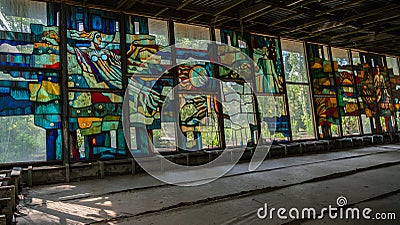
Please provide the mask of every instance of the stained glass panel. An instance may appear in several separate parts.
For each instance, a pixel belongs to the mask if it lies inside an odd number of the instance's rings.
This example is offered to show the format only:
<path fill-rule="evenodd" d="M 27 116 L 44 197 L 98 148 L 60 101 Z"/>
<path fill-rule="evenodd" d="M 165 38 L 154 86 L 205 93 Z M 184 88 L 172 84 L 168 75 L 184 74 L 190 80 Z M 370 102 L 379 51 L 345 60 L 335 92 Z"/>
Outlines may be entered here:
<path fill-rule="evenodd" d="M 0 88 L 1 92 L 0 99 L 0 116 L 3 123 L 8 121 L 7 128 L 2 131 L 8 130 L 10 126 L 16 129 L 12 131 L 16 136 L 18 132 L 25 137 L 29 139 L 29 134 L 36 136 L 35 131 L 38 131 L 38 139 L 28 147 L 22 149 L 30 149 L 38 154 L 44 150 L 45 157 L 38 158 L 32 155 L 30 160 L 62 160 L 61 145 L 61 118 L 60 114 L 61 108 L 59 77 L 58 73 L 50 73 L 28 72 L 15 71 L 3 72 L 0 71 Z M 25 161 L 29 156 L 29 150 L 27 150 L 26 155 L 20 151 L 21 149 L 14 149 L 13 157 L 9 157 L 5 154 L 4 160 L 19 161 Z M 7 141 L 7 146 L 12 149 L 18 144 L 13 141 L 21 141 L 13 138 Z M 40 149 L 44 144 L 45 148 Z M 5 133 L 3 137 L 8 137 Z M 26 129 L 26 132 L 20 132 Z M 28 144 L 33 141 L 27 141 Z"/>
<path fill-rule="evenodd" d="M 57 19 L 51 15 L 57 11 L 57 5 L 19 0 L 17 1 L 0 1 L 0 13 L 2 17 L 0 24 L 0 117 L 2 129 L 0 155 L 0 162 L 9 162 L 53 160 L 62 160 L 61 107 L 61 93 L 59 67 L 59 37 L 57 23 Z M 31 9 L 27 11 L 21 9 L 25 7 Z"/>
<path fill-rule="evenodd" d="M 311 96 L 308 85 L 296 84 L 287 84 L 287 92 L 288 96 L 289 112 L 291 123 L 292 136 L 294 140 L 305 139 L 310 139 L 315 138 L 314 129 L 313 117 L 311 101 Z"/>
<path fill-rule="evenodd" d="M 70 135 L 70 143 L 72 158 L 74 160 L 106 158 L 113 158 L 126 155 L 121 119 L 123 98 L 122 93 L 96 92 L 69 92 L 69 112 L 68 116 Z"/>
<path fill-rule="evenodd" d="M 283 75 L 281 59 L 281 51 L 279 47 L 279 39 L 269 37 L 252 35 L 251 38 L 251 44 L 253 51 L 253 61 L 257 63 L 258 69 L 255 79 L 255 91 L 263 93 L 284 93 L 283 82 L 284 80 Z"/>
<path fill-rule="evenodd" d="M 251 66 L 255 67 L 255 65 L 251 65 L 249 61 L 250 57 L 246 59 L 242 53 L 248 55 L 250 46 L 247 40 L 247 35 L 238 32 L 226 30 L 217 30 L 220 31 L 216 33 L 217 41 L 219 41 L 226 45 L 234 47 L 238 49 L 233 49 L 232 47 L 218 46 L 218 50 L 217 54 L 219 62 L 225 62 L 226 67 L 223 66 L 219 67 L 218 76 L 224 79 L 246 79 L 247 81 L 251 81 L 254 79 L 254 75 L 249 73 L 249 69 Z"/>
<path fill-rule="evenodd" d="M 222 93 L 221 97 L 222 99 L 221 103 L 223 107 L 224 128 L 225 140 L 227 147 L 239 146 L 245 146 L 249 141 L 256 144 L 258 134 L 257 128 L 256 115 L 254 105 L 255 105 L 254 100 L 253 94 L 250 89 L 249 84 L 238 83 L 234 82 L 222 82 Z"/>
<path fill-rule="evenodd" d="M 282 141 L 286 140 L 290 137 L 289 124 L 290 121 L 285 108 L 285 102 L 283 96 L 257 96 L 259 112 L 260 112 L 261 126 L 262 137 L 269 137 L 277 141 Z"/>
<path fill-rule="evenodd" d="M 121 58 L 120 51 L 120 39 L 119 35 L 117 17 L 114 13 L 97 10 L 78 7 L 69 7 L 67 11 L 67 46 L 68 68 L 68 87 L 77 89 L 86 88 L 115 89 L 122 89 L 122 84 Z"/>
<path fill-rule="evenodd" d="M 355 83 L 355 78 L 351 64 L 348 51 L 343 49 L 331 48 L 334 65 L 334 69 L 336 78 L 336 82 L 338 90 L 338 95 L 340 112 L 342 123 L 343 135 L 356 135 L 361 134 L 360 127 L 360 112 Z"/>
<path fill-rule="evenodd" d="M 281 40 L 282 52 L 283 61 L 284 65 L 286 80 L 288 82 L 304 83 L 308 83 L 308 79 L 306 67 L 306 63 L 303 43 L 285 40 Z"/>
<path fill-rule="evenodd" d="M 315 113 L 317 124 L 319 137 L 321 138 L 328 139 L 332 137 L 340 135 L 340 122 L 339 107 L 337 99 L 337 90 L 335 81 L 336 77 L 334 73 L 331 61 L 329 56 L 327 47 L 314 44 L 307 44 L 306 48 L 308 56 L 309 63 L 310 77 L 313 89 Z M 337 66 L 336 62 L 333 67 Z"/>
<path fill-rule="evenodd" d="M 370 122 L 373 128 L 373 133 L 390 132 L 395 131 L 393 115 L 394 105 L 393 107 L 392 93 L 390 87 L 390 79 L 388 70 L 385 64 L 384 58 L 380 55 L 364 53 L 359 53 L 362 66 L 362 70 L 357 74 L 361 78 L 365 78 L 360 81 L 359 89 L 360 95 L 363 100 L 365 113 L 370 118 Z"/>
<path fill-rule="evenodd" d="M 221 147 L 218 118 L 219 108 L 216 98 L 211 95 L 206 95 L 198 94 L 200 95 L 188 94 L 179 94 L 180 116 L 180 128 L 182 133 L 185 138 L 182 139 L 182 149 L 189 151 L 195 151 L 203 149 L 217 148 Z"/>
<path fill-rule="evenodd" d="M 314 124 L 311 100 L 311 95 L 309 86 L 308 74 L 306 68 L 306 63 L 303 43 L 286 40 L 281 40 L 282 52 L 286 82 L 286 89 L 288 97 L 288 104 L 291 127 L 291 132 L 293 140 L 306 139 L 310 139 L 315 138 Z"/>

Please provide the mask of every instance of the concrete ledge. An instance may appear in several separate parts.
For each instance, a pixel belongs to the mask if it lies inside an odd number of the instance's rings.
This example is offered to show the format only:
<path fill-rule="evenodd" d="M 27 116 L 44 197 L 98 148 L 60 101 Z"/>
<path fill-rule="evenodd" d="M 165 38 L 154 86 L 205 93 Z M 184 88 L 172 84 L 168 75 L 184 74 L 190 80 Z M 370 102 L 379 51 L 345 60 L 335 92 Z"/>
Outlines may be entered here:
<path fill-rule="evenodd" d="M 396 143 L 399 142 L 400 138 L 399 139 L 399 134 L 397 133 L 395 134 L 391 134 L 392 138 L 392 143 Z"/>
<path fill-rule="evenodd" d="M 383 143 L 386 144 L 391 144 L 392 142 L 392 135 L 390 134 L 384 134 L 383 137 Z"/>
<path fill-rule="evenodd" d="M 321 145 L 323 147 L 321 148 L 323 152 L 325 151 L 329 151 L 334 148 L 333 143 L 332 141 L 328 140 L 320 140 L 316 141 L 317 143 L 317 145 Z"/>
<path fill-rule="evenodd" d="M 353 146 L 358 147 L 364 146 L 364 141 L 363 137 L 354 137 L 352 138 Z"/>
<path fill-rule="evenodd" d="M 44 167 L 33 167 L 32 170 L 32 185 L 50 184 L 66 182 L 66 175 L 65 166 L 54 166 L 48 167 L 50 166 L 46 166 Z M 27 183 L 29 182 L 24 182 L 24 174 L 25 170 L 24 169 L 22 174 L 23 174 L 22 178 L 23 182 L 21 183 Z"/>
<path fill-rule="evenodd" d="M 373 145 L 373 137 L 371 136 L 364 136 L 362 137 L 363 139 L 364 146 L 368 146 Z"/>
<path fill-rule="evenodd" d="M 302 142 L 300 143 L 302 151 L 302 153 L 316 153 L 318 150 L 318 146 L 317 148 L 316 142 L 312 141 L 308 141 L 306 142 Z"/>
<path fill-rule="evenodd" d="M 251 160 L 252 157 L 254 153 L 254 148 L 252 147 L 246 147 L 244 152 L 241 158 L 241 160 Z M 262 147 L 261 145 L 260 147 Z"/>
<path fill-rule="evenodd" d="M 351 138 L 345 138 L 337 140 L 339 141 L 341 145 L 341 149 L 348 148 L 350 148 L 354 146 L 353 143 L 353 139 Z"/>
<path fill-rule="evenodd" d="M 286 155 L 285 146 L 281 145 L 272 145 L 269 151 L 269 157 L 275 157 L 284 156 Z"/>
<path fill-rule="evenodd" d="M 101 178 L 108 176 L 139 173 L 144 171 L 135 160 L 130 159 L 122 159 L 105 161 L 83 162 L 77 162 L 64 165 L 44 166 L 28 166 L 24 168 L 21 174 L 21 181 L 23 185 L 35 185 L 59 183 Z M 400 139 L 399 133 L 388 135 L 373 135 L 332 140 L 325 140 L 297 142 L 286 144 L 271 145 L 267 157 L 283 157 L 287 155 L 306 154 L 318 153 L 333 150 L 347 149 L 352 147 L 367 146 L 374 144 L 395 143 Z M 207 163 L 219 157 L 223 152 L 223 150 L 206 150 L 195 152 L 187 152 L 162 156 L 170 161 L 182 165 L 199 165 Z M 145 159 L 157 170 L 164 171 L 168 165 L 162 165 L 160 156 L 153 156 Z M 231 162 L 235 155 L 243 152 L 242 148 L 228 148 L 226 156 L 226 162 Z M 254 153 L 254 147 L 247 147 L 244 152 L 240 160 L 250 160 Z M 268 146 L 259 146 L 260 150 L 267 150 Z"/>
<path fill-rule="evenodd" d="M 202 151 L 196 151 L 198 152 L 188 153 L 187 154 L 187 165 L 200 165 L 205 164 L 209 162 L 209 156 L 206 152 Z"/>
<path fill-rule="evenodd" d="M 70 175 L 69 180 L 72 181 L 77 181 L 89 179 L 100 178 L 99 169 L 99 164 L 96 162 L 92 163 L 82 163 L 70 164 Z"/>
<path fill-rule="evenodd" d="M 285 145 L 285 153 L 286 155 L 290 155 L 301 154 L 302 153 L 302 149 L 300 143 L 290 143 Z"/>
<path fill-rule="evenodd" d="M 384 143 L 383 139 L 383 135 L 380 135 L 377 134 L 373 135 L 373 144 L 382 144 Z"/>
<path fill-rule="evenodd" d="M 323 142 L 315 141 L 313 141 L 314 144 L 316 149 L 316 153 L 323 152 L 325 148 L 325 146 Z"/>
<path fill-rule="evenodd" d="M 122 160 L 116 160 L 111 162 L 109 161 L 104 161 L 104 175 L 107 176 L 118 175 L 127 174 L 131 174 L 135 172 L 135 170 L 132 165 L 132 160 L 130 159 L 124 159 Z"/>
<path fill-rule="evenodd" d="M 222 150 L 205 150 L 204 152 L 209 155 L 208 156 L 209 161 L 211 161 L 215 159 L 220 155 L 222 154 Z"/>

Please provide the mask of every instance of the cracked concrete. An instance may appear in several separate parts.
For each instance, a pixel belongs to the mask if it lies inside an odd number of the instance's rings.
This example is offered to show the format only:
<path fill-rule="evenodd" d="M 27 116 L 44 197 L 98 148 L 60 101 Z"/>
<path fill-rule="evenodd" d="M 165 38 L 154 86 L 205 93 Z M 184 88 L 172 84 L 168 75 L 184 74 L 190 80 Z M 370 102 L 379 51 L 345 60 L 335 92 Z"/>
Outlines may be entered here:
<path fill-rule="evenodd" d="M 225 176 L 213 182 L 204 185 L 192 187 L 183 187 L 167 185 L 145 174 L 115 177 L 72 183 L 33 187 L 26 192 L 25 206 L 21 208 L 21 215 L 17 218 L 18 224 L 209 224 L 265 224 L 300 223 L 309 224 L 323 222 L 328 224 L 333 221 L 327 219 L 320 221 L 281 220 L 277 218 L 270 220 L 261 220 L 256 217 L 257 209 L 266 203 L 272 207 L 302 207 L 311 206 L 318 208 L 336 204 L 336 197 L 343 195 L 347 197 L 350 205 L 363 206 L 369 203 L 373 206 L 389 205 L 400 216 L 399 204 L 390 199 L 390 195 L 398 198 L 400 187 L 400 145 L 388 145 L 362 148 L 352 150 L 266 160 L 255 172 L 248 172 L 248 163 L 238 164 Z M 371 221 L 346 221 L 351 224 Z M 175 176 L 185 176 L 184 172 L 177 172 Z M 394 223 L 398 221 L 378 221 Z M 341 224 L 347 222 L 340 219 Z"/>

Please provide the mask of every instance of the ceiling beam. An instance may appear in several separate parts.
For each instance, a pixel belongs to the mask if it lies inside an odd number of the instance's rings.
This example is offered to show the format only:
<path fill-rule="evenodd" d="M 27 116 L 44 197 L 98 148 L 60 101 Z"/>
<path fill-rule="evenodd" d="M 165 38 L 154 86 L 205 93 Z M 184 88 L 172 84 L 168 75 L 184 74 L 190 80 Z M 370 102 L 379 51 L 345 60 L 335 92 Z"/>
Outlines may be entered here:
<path fill-rule="evenodd" d="M 258 14 L 257 14 L 245 19 L 244 22 L 254 21 L 253 20 L 260 17 L 264 15 L 272 12 L 278 10 L 278 8 L 272 8 L 270 9 L 265 11 Z"/>
<path fill-rule="evenodd" d="M 117 7 L 119 9 L 120 8 L 128 2 L 130 0 L 121 0 L 119 1 L 118 1 L 116 9 Z"/>
<path fill-rule="evenodd" d="M 294 9 L 300 8 L 311 3 L 317 2 L 320 0 L 295 0 L 288 3 L 285 2 L 286 6 L 291 8 Z"/>
<path fill-rule="evenodd" d="M 375 26 L 371 26 L 372 23 L 370 25 L 363 28 L 358 29 L 353 31 L 340 34 L 332 36 L 331 35 L 331 40 L 338 39 L 336 38 L 347 36 L 354 34 L 361 33 L 375 33 L 375 31 L 369 30 L 368 29 L 372 28 Z M 400 28 L 400 26 L 396 26 L 392 27 L 386 28 L 380 31 L 380 33 L 386 33 L 392 31 L 399 30 Z"/>
<path fill-rule="evenodd" d="M 214 17 L 211 22 L 211 24 L 216 24 L 221 21 L 229 19 L 233 19 L 232 17 L 220 16 L 216 16 L 218 17 Z"/>
<path fill-rule="evenodd" d="M 399 37 L 395 38 L 397 37 L 392 36 L 390 37 L 384 36 L 380 38 L 372 40 L 365 40 L 372 37 L 371 36 L 367 37 L 363 36 L 361 36 L 357 38 L 354 38 L 354 40 L 350 40 L 349 43 L 352 43 L 358 46 L 362 46 L 373 45 L 384 42 L 388 42 L 393 40 L 397 40 Z M 358 42 L 358 41 L 362 41 L 363 42 Z"/>
<path fill-rule="evenodd" d="M 191 21 L 192 21 L 197 18 L 204 15 L 203 13 L 198 13 L 200 14 L 195 14 L 189 17 L 189 19 L 188 17 L 186 21 L 190 22 Z"/>
<path fill-rule="evenodd" d="M 301 13 L 297 14 L 295 14 L 291 16 L 287 17 L 284 19 L 279 19 L 279 20 L 274 22 L 270 24 L 270 26 L 274 26 L 284 22 L 289 21 L 298 17 L 303 14 Z"/>
<path fill-rule="evenodd" d="M 257 4 L 245 9 L 240 11 L 239 14 L 239 18 L 242 20 L 249 17 L 254 15 L 255 14 L 263 13 L 262 11 L 266 10 L 267 9 L 271 8 L 271 5 L 267 3 L 263 2 L 261 2 Z M 257 18 L 256 16 L 255 18 Z"/>
<path fill-rule="evenodd" d="M 134 6 L 138 1 L 139 0 L 130 0 L 130 1 L 125 8 L 126 9 L 128 10 Z"/>
<path fill-rule="evenodd" d="M 349 26 L 346 24 L 341 23 L 334 25 L 328 28 L 313 32 L 312 33 L 311 35 L 300 37 L 300 39 L 307 39 L 319 36 L 326 33 L 330 32 L 334 30 L 340 29 Z"/>
<path fill-rule="evenodd" d="M 344 23 L 346 23 L 360 19 L 367 17 L 368 17 L 382 13 L 390 10 L 394 10 L 400 8 L 400 6 L 399 5 L 395 5 L 391 4 L 387 6 L 382 8 L 375 9 L 370 11 L 364 12 L 361 14 L 349 17 L 343 20 Z"/>
<path fill-rule="evenodd" d="M 370 22 L 364 23 L 362 24 L 364 25 L 368 25 L 378 23 L 385 21 L 394 19 L 400 17 L 400 13 L 395 11 L 394 10 L 394 15 L 385 16 L 384 18 L 374 20 Z"/>
<path fill-rule="evenodd" d="M 178 9 L 178 11 L 182 9 L 189 4 L 195 0 L 187 0 L 183 2 L 176 8 L 177 11 Z"/>
<path fill-rule="evenodd" d="M 234 18 L 225 18 L 224 20 L 220 20 L 222 21 L 218 23 L 215 23 L 215 26 L 221 26 L 225 23 L 235 20 Z"/>
<path fill-rule="evenodd" d="M 341 24 L 345 25 L 352 21 L 367 17 L 385 12 L 389 10 L 393 10 L 395 8 L 399 8 L 399 6 L 396 6 L 391 4 L 387 6 L 382 8 L 369 11 L 360 15 L 349 17 L 343 20 Z M 308 24 L 304 24 L 289 31 L 281 33 L 283 34 L 281 35 L 292 33 L 294 32 L 308 27 L 317 25 L 318 23 L 318 21 L 317 23 L 312 22 Z M 293 17 L 289 17 L 283 20 L 283 21 L 287 21 L 296 17 L 298 16 L 296 15 L 291 16 Z M 271 24 L 271 26 L 273 26 L 280 23 L 282 21 L 278 21 L 276 22 Z M 347 36 L 347 34 L 340 34 L 342 35 L 338 35 L 338 37 L 345 36 Z M 322 12 L 318 15 L 323 15 L 326 13 Z M 373 21 L 375 22 L 371 22 L 371 24 L 377 22 Z M 398 15 L 393 16 L 396 17 L 400 15 Z M 334 40 L 333 36 L 331 39 Z M 310 37 L 315 37 L 314 35 Z M 328 11 L 327 9 L 325 12 Z M 328 20 L 324 21 L 327 22 Z"/>
<path fill-rule="evenodd" d="M 365 1 L 366 0 L 360 0 L 355 2 L 348 4 L 350 3 L 342 4 L 340 5 L 330 9 L 317 13 L 313 16 L 311 17 L 319 17 L 335 11 L 348 7 L 350 5 L 358 4 Z M 284 19 L 282 19 L 271 24 L 271 26 L 274 26 L 281 23 L 292 20 L 303 14 L 301 11 L 299 14 L 295 14 Z M 343 23 L 340 24 L 344 25 Z"/>
<path fill-rule="evenodd" d="M 165 8 L 159 11 L 155 14 L 153 15 L 155 16 L 159 16 L 160 15 L 169 9 L 168 7 Z"/>
<path fill-rule="evenodd" d="M 290 16 L 283 19 L 281 19 L 270 24 L 270 26 L 275 26 L 281 23 L 289 21 L 294 19 L 302 15 L 306 15 L 312 18 L 323 16 L 324 16 L 330 12 L 332 12 L 340 9 L 341 8 L 345 8 L 345 3 L 338 8 L 330 9 L 320 12 L 316 12 L 315 10 L 311 10 L 303 9 L 302 8 L 303 5 L 297 5 L 294 7 L 288 7 L 282 6 L 283 9 L 293 12 L 293 15 Z M 309 4 L 316 1 L 317 0 L 313 0 L 311 1 L 304 2 L 305 5 L 305 3 Z M 360 0 L 352 4 L 356 4 L 358 2 L 366 1 L 364 0 Z M 336 18 L 330 18 L 332 21 L 336 21 L 336 20 Z M 349 4 L 346 5 L 347 7 Z M 337 21 L 338 23 L 339 22 L 341 21 Z"/>
<path fill-rule="evenodd" d="M 365 32 L 371 32 L 363 28 L 360 29 L 358 29 L 353 31 L 340 34 L 332 36 L 331 35 L 331 40 L 338 39 L 336 38 L 347 36 L 354 34 Z"/>
<path fill-rule="evenodd" d="M 390 31 L 400 30 L 400 26 L 391 26 L 393 27 L 386 28 L 381 31 L 383 33 L 392 32 Z"/>
<path fill-rule="evenodd" d="M 234 1 L 236 2 L 226 7 L 221 7 L 223 8 L 213 14 L 216 16 L 219 15 L 239 5 L 248 0 L 236 0 L 238 1 Z"/>
<path fill-rule="evenodd" d="M 329 19 L 322 19 L 318 21 L 314 21 L 307 23 L 304 24 L 293 28 L 288 31 L 280 33 L 282 34 L 280 35 L 283 35 L 293 33 L 295 32 L 303 29 L 306 28 L 317 25 L 322 23 L 329 22 Z"/>
<path fill-rule="evenodd" d="M 388 40 L 393 38 L 394 36 L 395 35 L 379 34 L 378 35 L 372 34 L 369 34 L 365 35 L 352 38 L 347 41 L 351 42 L 362 41 L 363 43 L 376 42 L 374 41 Z M 370 39 L 372 40 L 367 40 Z"/>
<path fill-rule="evenodd" d="M 333 8 L 323 11 L 319 13 L 315 14 L 315 17 L 317 17 L 334 12 L 338 10 L 341 10 L 347 8 L 352 5 L 356 5 L 361 3 L 365 1 L 366 0 L 358 0 L 358 1 L 347 3 L 341 4 L 333 7 Z"/>

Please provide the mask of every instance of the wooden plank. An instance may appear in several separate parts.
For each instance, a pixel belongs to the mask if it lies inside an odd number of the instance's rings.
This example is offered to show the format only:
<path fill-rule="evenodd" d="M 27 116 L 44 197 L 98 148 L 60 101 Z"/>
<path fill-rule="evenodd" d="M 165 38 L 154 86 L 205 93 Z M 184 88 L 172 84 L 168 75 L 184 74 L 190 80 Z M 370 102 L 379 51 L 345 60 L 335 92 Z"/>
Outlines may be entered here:
<path fill-rule="evenodd" d="M 0 180 L 2 183 L 0 186 L 4 186 L 11 185 L 13 182 L 13 178 L 7 177 L 0 177 Z"/>
<path fill-rule="evenodd" d="M 11 205 L 11 207 L 13 210 L 16 209 L 16 197 L 15 186 L 13 185 L 9 185 L 11 186 L 0 186 L 0 198 L 10 198 L 12 200 Z"/>
<path fill-rule="evenodd" d="M 21 167 L 13 167 L 13 168 L 10 175 L 11 177 L 20 176 L 22 169 Z"/>
<path fill-rule="evenodd" d="M 6 216 L 4 215 L 0 215 L 0 225 L 6 225 Z"/>
<path fill-rule="evenodd" d="M 0 198 L 0 214 L 1 214 L 5 215 L 6 219 L 6 224 L 12 224 L 13 215 L 12 206 L 12 202 L 11 198 Z"/>

